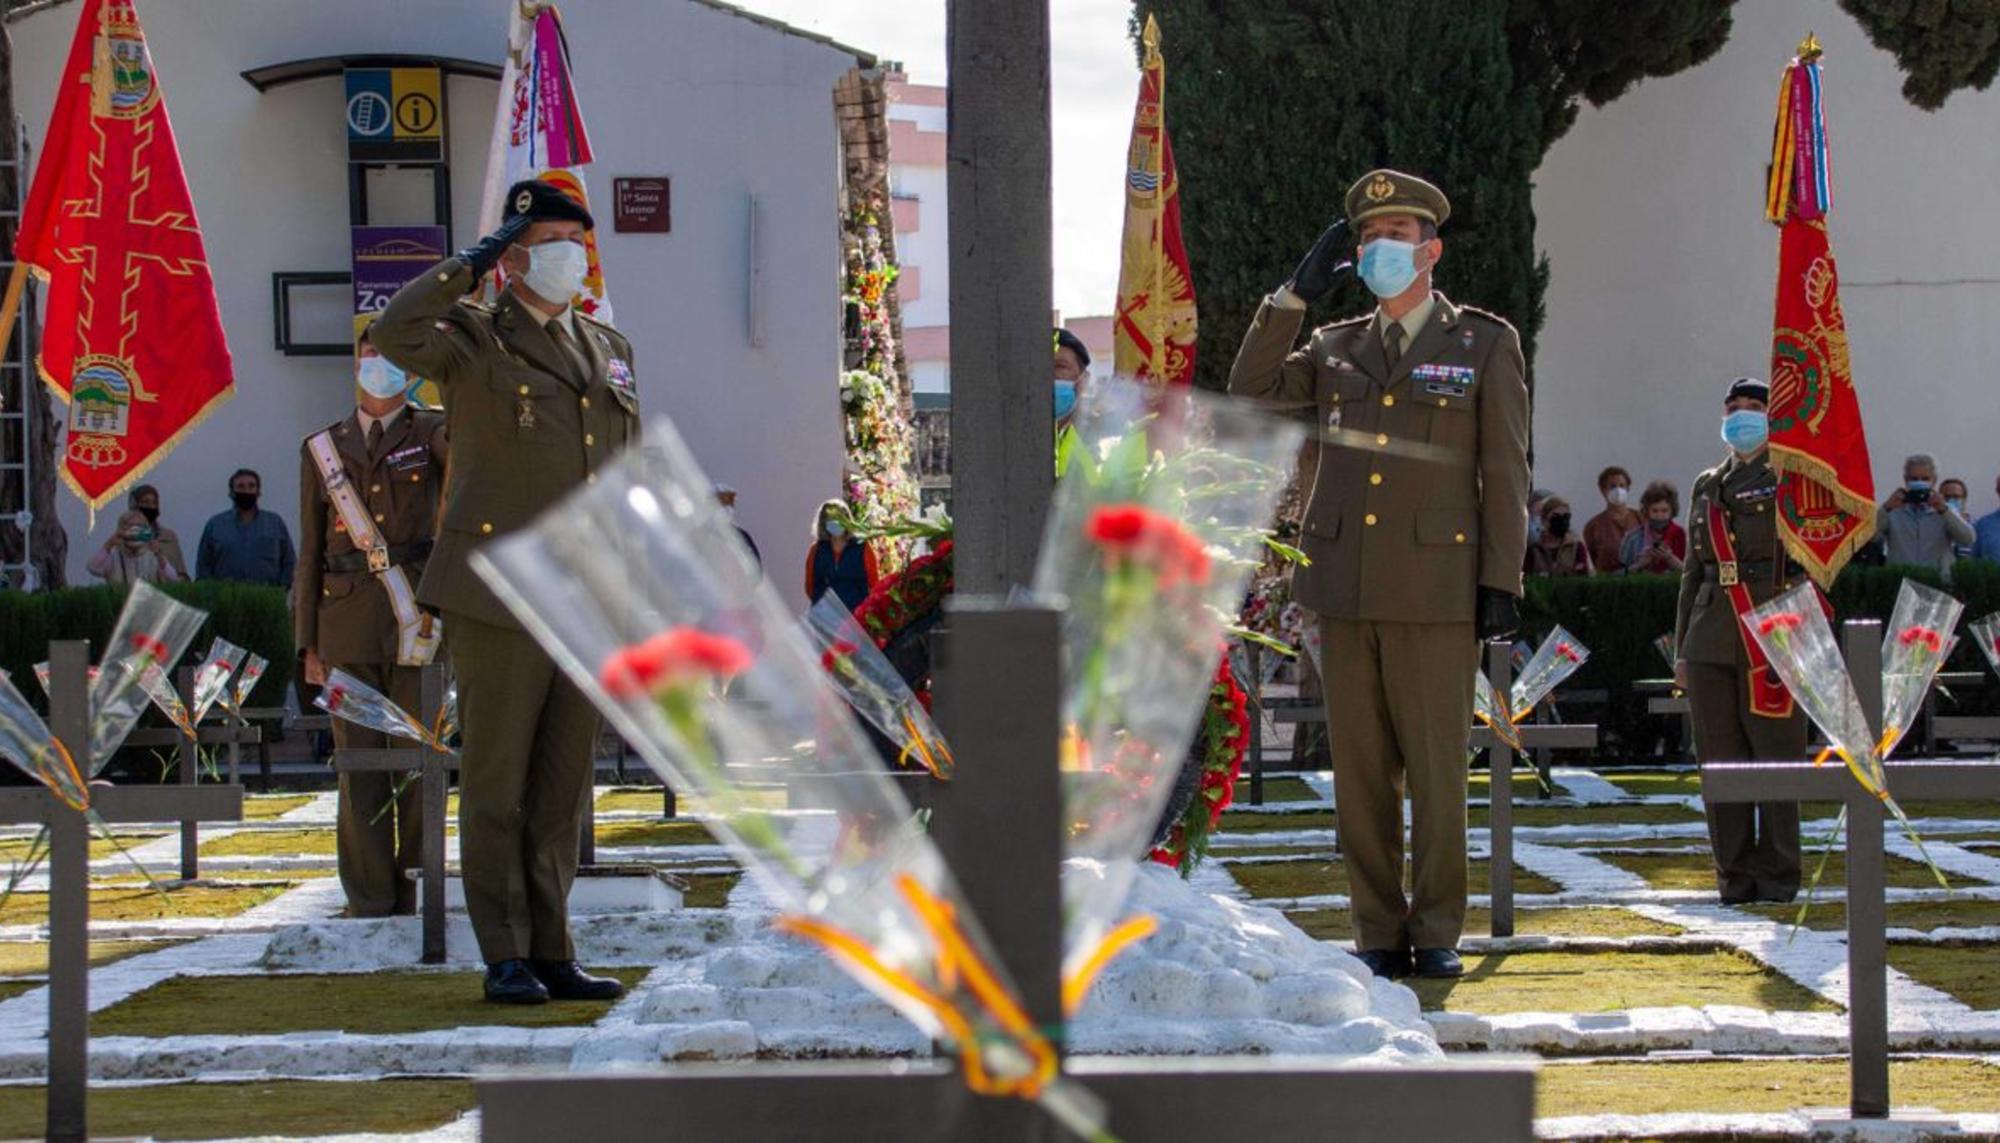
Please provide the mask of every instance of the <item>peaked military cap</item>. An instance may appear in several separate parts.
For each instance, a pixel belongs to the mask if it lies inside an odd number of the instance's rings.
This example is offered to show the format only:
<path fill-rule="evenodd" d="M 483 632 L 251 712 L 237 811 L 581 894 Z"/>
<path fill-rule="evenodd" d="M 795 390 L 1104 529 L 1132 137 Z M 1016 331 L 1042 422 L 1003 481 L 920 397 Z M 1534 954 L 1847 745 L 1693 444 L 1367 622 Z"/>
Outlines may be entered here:
<path fill-rule="evenodd" d="M 1748 377 L 1742 377 L 1733 381 L 1726 392 L 1725 403 L 1742 398 L 1752 399 L 1769 405 L 1769 386 L 1764 380 Z"/>
<path fill-rule="evenodd" d="M 1362 176 L 1348 191 L 1345 204 L 1348 221 L 1357 226 L 1366 219 L 1387 214 L 1408 214 L 1440 226 L 1449 218 L 1450 203 L 1442 191 L 1434 185 L 1414 175 L 1389 169 L 1379 169 Z"/>

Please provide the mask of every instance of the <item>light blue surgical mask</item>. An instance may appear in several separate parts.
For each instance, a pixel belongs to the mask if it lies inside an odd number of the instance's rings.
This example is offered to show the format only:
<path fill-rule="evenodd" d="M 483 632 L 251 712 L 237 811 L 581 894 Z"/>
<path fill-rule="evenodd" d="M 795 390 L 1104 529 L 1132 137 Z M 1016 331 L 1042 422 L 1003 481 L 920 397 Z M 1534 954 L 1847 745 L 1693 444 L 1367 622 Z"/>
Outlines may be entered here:
<path fill-rule="evenodd" d="M 1358 272 L 1367 288 L 1379 298 L 1391 298 L 1401 295 L 1417 280 L 1419 273 L 1415 263 L 1416 245 L 1398 240 L 1384 238 L 1372 241 L 1363 248 L 1358 266 Z"/>
<path fill-rule="evenodd" d="M 1768 442 L 1768 418 L 1765 412 L 1744 409 L 1731 412 L 1724 417 L 1721 430 L 1722 439 L 1739 455 L 1748 456 L 1762 448 Z"/>
<path fill-rule="evenodd" d="M 1077 400 L 1077 387 L 1075 381 L 1058 380 L 1054 382 L 1054 419 L 1065 420 L 1071 415 L 1075 408 Z"/>
<path fill-rule="evenodd" d="M 843 523 L 837 520 L 832 520 L 827 523 L 826 528 L 827 535 L 831 538 L 839 538 L 844 537 L 846 533 L 846 529 Z"/>
<path fill-rule="evenodd" d="M 384 357 L 372 356 L 360 359 L 357 377 L 360 387 L 370 395 L 379 399 L 389 399 L 403 394 L 407 388 L 408 381 L 405 372 Z"/>

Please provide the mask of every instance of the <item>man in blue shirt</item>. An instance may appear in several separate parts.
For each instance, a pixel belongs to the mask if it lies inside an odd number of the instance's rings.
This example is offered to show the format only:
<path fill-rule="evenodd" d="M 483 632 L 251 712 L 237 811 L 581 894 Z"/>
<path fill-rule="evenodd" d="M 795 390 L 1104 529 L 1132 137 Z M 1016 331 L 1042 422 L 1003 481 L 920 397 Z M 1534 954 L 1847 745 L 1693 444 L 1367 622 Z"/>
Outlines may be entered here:
<path fill-rule="evenodd" d="M 196 575 L 199 580 L 216 579 L 265 584 L 291 589 L 296 552 L 287 526 L 277 514 L 262 512 L 257 506 L 261 490 L 261 478 L 254 470 L 238 469 L 229 480 L 233 508 L 216 515 L 207 522 L 198 545 Z"/>
<path fill-rule="evenodd" d="M 1972 554 L 1974 558 L 2000 562 L 2000 508 L 1978 519 L 1975 525 L 1976 538 Z M 2000 480 L 1996 480 L 1996 494 L 2000 494 Z"/>

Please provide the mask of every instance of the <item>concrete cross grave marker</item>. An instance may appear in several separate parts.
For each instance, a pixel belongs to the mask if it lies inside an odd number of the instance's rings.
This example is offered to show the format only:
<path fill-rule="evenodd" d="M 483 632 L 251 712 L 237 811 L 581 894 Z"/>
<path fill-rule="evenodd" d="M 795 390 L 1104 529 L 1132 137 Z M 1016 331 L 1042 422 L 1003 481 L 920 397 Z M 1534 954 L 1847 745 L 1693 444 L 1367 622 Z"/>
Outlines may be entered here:
<path fill-rule="evenodd" d="M 377 772 L 399 773 L 417 772 L 420 785 L 421 842 L 419 910 L 421 917 L 422 963 L 439 964 L 446 960 L 445 839 L 449 773 L 458 767 L 457 757 L 423 742 L 412 746 L 335 750 L 332 763 L 336 771 L 352 773 Z M 422 668 L 418 720 L 423 727 L 437 727 L 446 692 L 445 667 L 434 662 Z"/>
<path fill-rule="evenodd" d="M 1846 887 L 1851 1093 L 1846 1119 L 1877 1120 L 1891 1117 L 1888 1057 L 1884 805 L 1835 761 L 1821 766 L 1802 759 L 1795 762 L 1712 762 L 1701 768 L 1704 797 L 1719 802 L 1839 801 L 1846 807 Z M 1904 807 L 1933 799 L 2000 799 L 2000 761 L 1886 761 L 1888 793 Z M 1882 624 L 1875 620 L 1853 620 L 1844 625 L 1844 655 L 1858 696 L 1871 726 L 1879 726 L 1882 718 Z"/>
<path fill-rule="evenodd" d="M 126 737 L 124 745 L 138 747 L 174 747 L 179 755 L 176 764 L 179 785 L 189 789 L 199 785 L 199 750 L 202 745 L 226 744 L 229 748 L 228 785 L 240 785 L 240 748 L 243 743 L 262 744 L 261 728 L 247 723 L 236 725 L 220 722 L 199 724 L 193 737 L 177 727 L 137 728 Z M 180 820 L 181 838 L 180 878 L 185 882 L 199 878 L 200 820 L 184 818 Z M 184 708 L 191 713 L 194 708 L 194 669 L 183 666 L 176 674 L 177 689 Z"/>
<path fill-rule="evenodd" d="M 0 823 L 43 825 L 49 830 L 49 931 L 47 1139 L 62 1141 L 87 1139 L 89 908 L 89 826 L 84 816 L 44 787 L 0 789 Z M 171 821 L 241 821 L 243 788 L 235 785 L 183 786 L 91 787 L 91 809 L 107 824 Z M 50 647 L 50 726 L 71 757 L 85 759 L 90 757 L 88 643 L 68 640 Z"/>

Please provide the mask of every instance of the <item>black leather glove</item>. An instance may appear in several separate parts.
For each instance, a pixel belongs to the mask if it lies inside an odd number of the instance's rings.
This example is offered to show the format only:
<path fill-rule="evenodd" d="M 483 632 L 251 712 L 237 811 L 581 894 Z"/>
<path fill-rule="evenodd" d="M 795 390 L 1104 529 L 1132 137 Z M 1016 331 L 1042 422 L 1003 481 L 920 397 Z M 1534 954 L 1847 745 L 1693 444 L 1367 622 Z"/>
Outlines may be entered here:
<path fill-rule="evenodd" d="M 477 244 L 459 252 L 458 258 L 473 270 L 475 277 L 482 277 L 489 272 L 532 221 L 525 214 L 517 214 L 508 218 L 493 232 L 480 240 Z"/>
<path fill-rule="evenodd" d="M 1516 597 L 1509 593 L 1480 585 L 1477 589 L 1477 635 L 1481 642 L 1511 637 L 1518 631 L 1519 623 L 1518 603 Z"/>
<path fill-rule="evenodd" d="M 1343 217 L 1325 230 L 1296 269 L 1288 285 L 1291 292 L 1310 305 L 1325 296 L 1341 278 L 1353 272 L 1354 264 L 1351 255 L 1353 248 L 1349 223 Z"/>

